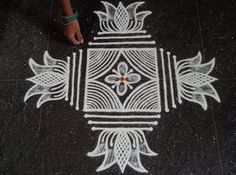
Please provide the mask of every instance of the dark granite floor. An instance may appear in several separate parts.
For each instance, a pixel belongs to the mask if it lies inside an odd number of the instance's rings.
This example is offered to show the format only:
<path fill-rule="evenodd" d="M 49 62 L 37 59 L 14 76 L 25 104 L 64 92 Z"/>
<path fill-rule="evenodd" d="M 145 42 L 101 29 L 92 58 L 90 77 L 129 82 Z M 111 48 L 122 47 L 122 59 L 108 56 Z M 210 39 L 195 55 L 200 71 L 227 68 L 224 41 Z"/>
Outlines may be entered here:
<path fill-rule="evenodd" d="M 36 108 L 37 96 L 31 99 L 26 103 L 22 102 L 26 92 L 33 84 L 24 80 L 33 76 L 28 64 L 29 58 L 33 58 L 36 62 L 42 64 L 44 50 L 48 50 L 51 56 L 55 58 L 65 58 L 73 52 L 88 48 L 87 42 L 91 40 L 98 30 L 98 17 L 91 12 L 103 8 L 98 0 L 80 0 L 77 6 L 81 14 L 81 24 L 86 43 L 81 46 L 72 46 L 64 39 L 60 22 L 60 13 L 55 0 L 45 0 L 39 1 L 33 0 L 5 1 L 1 0 L 0 5 L 0 88 L 0 175 L 65 175 L 120 174 L 119 166 L 113 166 L 108 170 L 96 173 L 96 169 L 102 162 L 102 157 L 96 158 L 87 157 L 87 152 L 93 150 L 98 138 L 98 133 L 92 131 L 86 120 L 82 117 L 83 113 L 72 108 L 64 101 L 48 102 L 38 109 Z M 152 175 L 232 175 L 236 174 L 236 114 L 235 98 L 236 94 L 235 78 L 235 58 L 236 54 L 235 15 L 236 1 L 232 0 L 211 1 L 205 0 L 194 1 L 186 0 L 173 1 L 159 0 L 148 0 L 142 8 L 154 12 L 145 21 L 145 26 L 156 42 L 156 47 L 171 51 L 180 57 L 187 58 L 193 57 L 201 50 L 204 64 L 216 56 L 216 65 L 211 75 L 219 79 L 214 84 L 222 103 L 218 103 L 211 98 L 207 98 L 208 108 L 205 112 L 201 106 L 186 101 L 176 109 L 172 109 L 169 113 L 164 113 L 155 129 L 146 136 L 150 147 L 159 155 L 154 157 L 141 157 L 143 165 Z M 140 174 L 127 166 L 125 174 Z M 117 4 L 118 0 L 109 2 Z M 123 2 L 128 5 L 128 0 Z"/>

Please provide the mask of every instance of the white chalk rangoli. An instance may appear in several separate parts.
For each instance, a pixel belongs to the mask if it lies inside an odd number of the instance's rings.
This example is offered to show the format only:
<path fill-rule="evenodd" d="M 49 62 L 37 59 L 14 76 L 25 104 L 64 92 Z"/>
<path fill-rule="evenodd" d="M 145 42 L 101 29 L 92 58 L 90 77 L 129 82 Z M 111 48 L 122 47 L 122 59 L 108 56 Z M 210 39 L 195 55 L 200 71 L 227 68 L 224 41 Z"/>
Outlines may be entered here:
<path fill-rule="evenodd" d="M 96 171 L 103 171 L 117 164 L 123 174 L 127 166 L 139 172 L 148 172 L 143 166 L 141 162 L 141 155 L 152 156 L 158 155 L 149 148 L 145 135 L 145 132 L 153 131 L 153 127 L 157 125 L 161 112 L 169 112 L 170 108 L 176 108 L 178 103 L 182 104 L 182 99 L 199 104 L 206 110 L 207 106 L 206 96 L 212 97 L 220 103 L 220 98 L 211 83 L 217 80 L 209 75 L 213 70 L 215 63 L 215 58 L 208 63 L 202 64 L 202 56 L 200 51 L 196 57 L 181 60 L 177 62 L 177 57 L 169 52 L 165 53 L 163 48 L 157 50 L 155 47 L 155 41 L 150 41 L 151 35 L 146 35 L 147 30 L 143 30 L 144 20 L 152 12 L 148 11 L 137 12 L 137 8 L 145 2 L 136 2 L 125 7 L 121 1 L 117 7 L 107 2 L 102 1 L 107 12 L 96 11 L 100 21 L 100 29 L 99 36 L 93 38 L 94 41 L 89 43 L 90 47 L 87 51 L 87 56 L 84 101 L 80 99 L 81 68 L 82 64 L 83 51 L 79 50 L 79 57 L 77 60 L 74 52 L 72 59 L 68 56 L 66 61 L 51 58 L 46 50 L 44 56 L 44 65 L 40 65 L 29 59 L 29 65 L 36 76 L 26 79 L 35 84 L 25 95 L 25 101 L 31 97 L 37 95 L 41 95 L 37 103 L 37 109 L 46 102 L 64 99 L 70 101 L 70 105 L 75 107 L 76 110 L 80 110 L 79 103 L 83 101 L 83 111 L 87 113 L 83 116 L 88 119 L 88 124 L 92 126 L 92 130 L 101 132 L 99 136 L 97 145 L 94 151 L 87 153 L 91 157 L 104 156 L 104 161 Z"/>
<path fill-rule="evenodd" d="M 113 89 L 116 88 L 116 91 L 119 96 L 124 96 L 126 93 L 129 86 L 130 89 L 134 89 L 133 88 L 132 84 L 138 83 L 141 79 L 140 75 L 138 74 L 133 73 L 133 69 L 128 70 L 128 67 L 126 63 L 124 62 L 122 62 L 118 64 L 117 70 L 113 69 L 112 72 L 115 74 L 109 75 L 105 78 L 105 82 L 106 82 L 113 85 L 112 86 Z"/>
<path fill-rule="evenodd" d="M 101 1 L 104 5 L 106 9 L 106 13 L 101 11 L 95 11 L 95 12 L 98 16 L 100 20 L 100 28 L 102 32 L 97 33 L 100 34 L 112 34 L 121 33 L 125 34 L 130 33 L 146 33 L 146 32 L 143 28 L 144 21 L 145 17 L 151 14 L 151 12 L 149 11 L 145 11 L 137 13 L 137 8 L 141 5 L 145 3 L 143 2 L 136 2 L 131 4 L 125 8 L 122 2 L 119 3 L 118 8 L 113 5 L 107 2 Z"/>
<path fill-rule="evenodd" d="M 84 111 L 89 112 L 156 112 L 161 112 L 160 101 L 160 97 L 158 72 L 157 57 L 155 48 L 128 48 L 100 49 L 96 48 L 94 49 L 88 49 L 87 64 L 86 85 L 85 92 Z M 118 68 L 120 72 L 117 72 L 118 76 L 124 72 L 127 77 L 127 81 L 123 82 L 119 80 L 126 77 L 120 76 L 118 82 L 115 82 L 115 86 L 117 87 L 117 91 L 113 91 L 111 85 L 105 85 L 103 77 L 108 71 L 113 70 L 114 66 L 117 62 L 119 63 Z M 119 96 L 123 96 L 127 92 L 128 86 L 132 89 L 131 93 L 125 99 L 124 103 L 121 103 Z M 128 71 L 128 65 L 124 62 L 119 62 L 121 55 L 132 67 L 131 72 L 125 72 Z M 116 78 L 117 75 L 109 75 L 105 77 L 105 82 L 111 83 L 111 77 Z M 139 82 L 139 86 L 133 89 L 132 83 L 138 83 L 141 79 L 141 75 L 146 79 L 140 83 Z M 133 74 L 132 71 L 138 72 Z"/>

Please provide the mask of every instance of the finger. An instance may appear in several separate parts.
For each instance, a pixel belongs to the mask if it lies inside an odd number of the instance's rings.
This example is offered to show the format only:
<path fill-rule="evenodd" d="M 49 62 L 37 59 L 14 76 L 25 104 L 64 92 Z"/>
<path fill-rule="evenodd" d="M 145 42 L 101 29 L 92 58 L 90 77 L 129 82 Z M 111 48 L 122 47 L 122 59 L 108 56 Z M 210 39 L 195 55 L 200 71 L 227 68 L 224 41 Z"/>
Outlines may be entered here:
<path fill-rule="evenodd" d="M 76 36 L 71 35 L 73 36 L 69 36 L 68 39 L 75 45 L 77 45 L 81 43 L 74 37 Z"/>
<path fill-rule="evenodd" d="M 84 42 L 84 41 L 83 37 L 80 32 L 76 32 L 75 36 L 78 42 L 79 41 L 82 45 Z"/>

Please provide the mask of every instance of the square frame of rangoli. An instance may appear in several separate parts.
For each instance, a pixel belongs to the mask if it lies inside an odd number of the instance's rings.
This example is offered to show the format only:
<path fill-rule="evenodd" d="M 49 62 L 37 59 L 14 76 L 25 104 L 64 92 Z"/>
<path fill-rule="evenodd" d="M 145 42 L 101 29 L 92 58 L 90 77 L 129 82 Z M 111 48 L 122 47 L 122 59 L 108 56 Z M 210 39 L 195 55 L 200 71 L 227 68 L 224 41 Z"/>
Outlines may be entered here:
<path fill-rule="evenodd" d="M 161 107 L 160 90 L 158 69 L 157 56 L 157 52 L 156 48 L 89 48 L 87 51 L 86 81 L 85 89 L 84 108 L 85 112 L 137 112 L 153 113 L 157 113 L 161 112 Z M 139 73 L 150 80 L 142 83 L 130 93 L 123 104 L 121 102 L 118 96 L 110 87 L 98 80 L 101 77 L 113 68 L 116 63 L 118 62 L 121 54 L 129 64 Z"/>

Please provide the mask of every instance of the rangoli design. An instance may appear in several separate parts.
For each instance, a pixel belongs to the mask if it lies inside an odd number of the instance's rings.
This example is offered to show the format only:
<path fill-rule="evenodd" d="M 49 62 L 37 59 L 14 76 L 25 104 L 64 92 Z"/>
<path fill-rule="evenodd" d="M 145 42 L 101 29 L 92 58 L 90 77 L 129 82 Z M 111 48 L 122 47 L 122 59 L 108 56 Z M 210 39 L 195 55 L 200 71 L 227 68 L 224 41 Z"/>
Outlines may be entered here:
<path fill-rule="evenodd" d="M 115 73 L 116 74 L 108 75 L 105 80 L 105 81 L 110 84 L 114 84 L 112 86 L 112 88 L 116 88 L 116 92 L 119 96 L 123 96 L 126 94 L 128 86 L 130 89 L 134 89 L 133 88 L 132 84 L 134 84 L 140 81 L 141 78 L 139 74 L 137 74 L 133 73 L 133 69 L 130 69 L 128 72 L 128 67 L 126 63 L 125 62 L 121 62 L 121 64 L 120 62 L 117 68 L 117 71 L 114 69 L 111 71 Z"/>
<path fill-rule="evenodd" d="M 82 110 L 86 113 L 84 117 L 88 120 L 88 124 L 92 126 L 92 130 L 100 133 L 96 148 L 87 155 L 91 157 L 103 156 L 104 160 L 97 171 L 103 171 L 117 164 L 123 174 L 127 166 L 139 172 L 148 172 L 143 166 L 141 162 L 141 155 L 148 156 L 156 156 L 157 154 L 150 149 L 145 134 L 152 131 L 154 126 L 158 124 L 158 120 L 161 116 L 162 112 L 169 112 L 170 108 L 176 108 L 178 103 L 181 104 L 184 100 L 201 105 L 204 110 L 208 109 L 206 96 L 212 97 L 220 103 L 220 99 L 212 83 L 217 80 L 209 75 L 213 70 L 215 63 L 215 58 L 204 64 L 202 62 L 202 56 L 200 52 L 194 57 L 178 61 L 176 56 L 155 47 L 155 41 L 151 41 L 151 37 L 144 28 L 144 19 L 152 13 L 148 11 L 137 12 L 138 7 L 145 2 L 136 2 L 125 7 L 122 2 L 115 6 L 107 2 L 102 1 L 105 7 L 105 12 L 99 11 L 95 11 L 99 18 L 100 22 L 100 31 L 96 37 L 89 43 L 90 47 L 87 51 L 86 67 L 85 88 L 81 90 L 81 78 L 83 51 L 79 51 L 79 56 L 75 53 L 65 61 L 52 58 L 46 50 L 44 57 L 44 65 L 40 65 L 30 59 L 29 64 L 35 76 L 26 80 L 35 84 L 25 95 L 25 101 L 31 97 L 36 95 L 40 95 L 37 104 L 37 108 L 49 101 L 63 100 L 70 101 L 70 105 L 75 107 L 76 110 Z M 80 94 L 84 92 L 84 99 L 80 101 Z M 79 109 L 81 105 L 84 109 Z"/>

